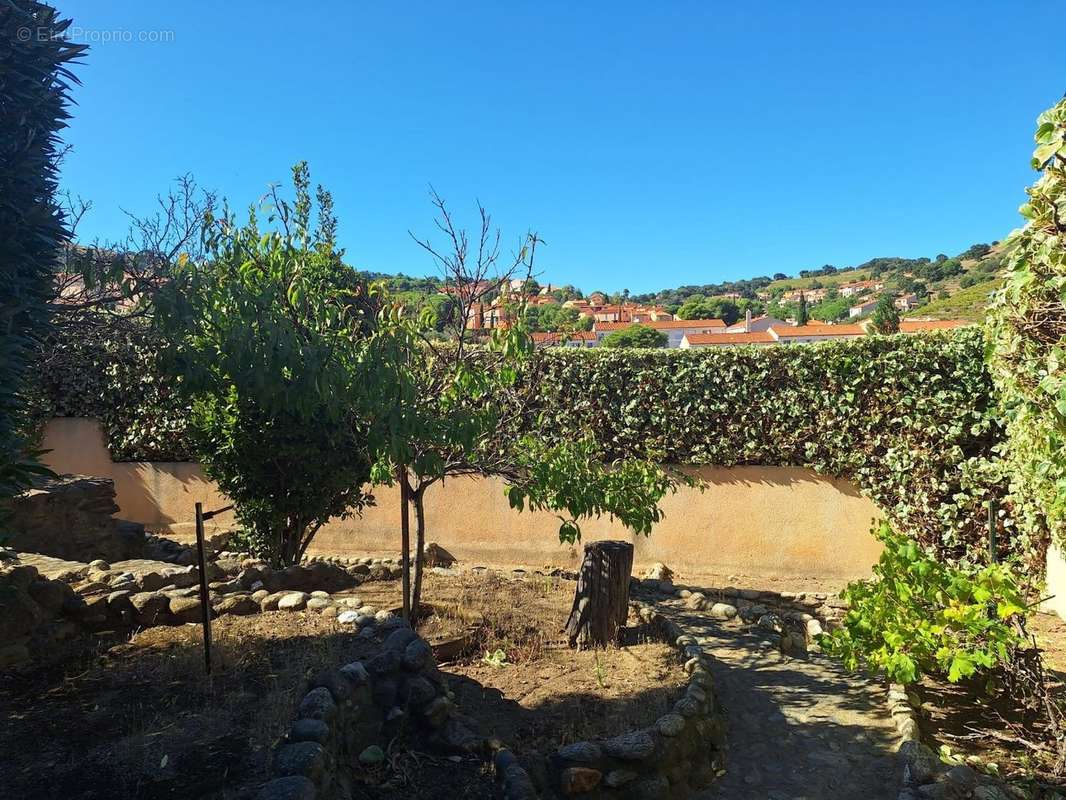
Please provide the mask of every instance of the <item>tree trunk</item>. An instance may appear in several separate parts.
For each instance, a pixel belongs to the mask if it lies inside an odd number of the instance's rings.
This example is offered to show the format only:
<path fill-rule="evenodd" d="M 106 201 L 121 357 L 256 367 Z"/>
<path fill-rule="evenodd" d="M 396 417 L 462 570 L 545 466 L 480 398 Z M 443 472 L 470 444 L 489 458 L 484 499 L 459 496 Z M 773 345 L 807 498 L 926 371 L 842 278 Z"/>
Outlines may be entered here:
<path fill-rule="evenodd" d="M 633 544 L 621 541 L 601 541 L 585 544 L 584 557 L 578 579 L 573 606 L 565 628 L 571 646 L 586 647 L 604 647 L 618 640 L 619 627 L 624 626 L 628 615 L 629 585 L 634 553 Z"/>
<path fill-rule="evenodd" d="M 425 488 L 424 485 L 411 495 L 415 511 L 416 530 L 414 587 L 411 605 L 412 623 L 416 623 L 419 618 L 423 571 L 425 556 L 425 514 L 423 501 Z"/>
<path fill-rule="evenodd" d="M 406 621 L 411 619 L 410 548 L 409 487 L 406 468 L 402 466 L 397 466 L 397 478 L 400 488 L 401 524 L 401 541 L 402 595 L 403 617 Z"/>

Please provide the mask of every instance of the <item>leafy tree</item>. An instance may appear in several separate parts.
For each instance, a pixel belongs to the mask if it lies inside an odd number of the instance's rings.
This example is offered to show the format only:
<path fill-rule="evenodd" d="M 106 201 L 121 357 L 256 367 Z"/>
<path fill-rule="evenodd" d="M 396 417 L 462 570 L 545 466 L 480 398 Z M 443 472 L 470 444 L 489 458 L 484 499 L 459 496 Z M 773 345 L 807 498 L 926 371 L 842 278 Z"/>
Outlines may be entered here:
<path fill-rule="evenodd" d="M 290 204 L 274 192 L 267 229 L 261 227 L 254 209 L 241 227 L 230 214 L 206 221 L 204 261 L 181 260 L 173 280 L 157 296 L 156 322 L 171 344 L 166 360 L 178 386 L 192 404 L 191 425 L 205 471 L 235 503 L 237 517 L 257 549 L 276 563 L 297 563 L 317 531 L 330 517 L 344 517 L 369 502 L 363 488 L 370 476 L 372 430 L 366 422 L 382 415 L 379 405 L 389 394 L 386 376 L 369 345 L 377 311 L 375 298 L 353 272 L 345 267 L 336 248 L 331 196 L 319 187 L 318 225 L 311 229 L 312 205 L 306 164 L 294 166 L 295 204 Z"/>
<path fill-rule="evenodd" d="M 544 354 L 535 350 L 524 324 L 527 315 L 519 302 L 511 328 L 494 330 L 487 343 L 472 342 L 462 312 L 454 319 L 447 342 L 428 341 L 409 320 L 398 318 L 391 327 L 388 340 L 397 344 L 394 360 L 401 402 L 388 427 L 389 446 L 383 449 L 373 472 L 376 482 L 400 484 L 405 613 L 419 615 L 427 524 L 424 502 L 426 490 L 450 477 L 476 475 L 502 478 L 508 485 L 508 497 L 513 508 L 553 510 L 560 516 L 560 539 L 571 542 L 580 537 L 580 518 L 610 514 L 635 532 L 648 533 L 661 514 L 657 501 L 678 482 L 650 459 L 631 458 L 607 464 L 600 448 L 591 438 L 549 442 L 525 431 L 530 419 L 535 413 Z M 450 245 L 441 249 L 429 240 L 416 240 L 433 257 L 450 284 L 502 283 L 532 271 L 539 239 L 533 232 L 525 236 L 511 259 L 501 256 L 499 231 L 493 231 L 488 213 L 479 207 L 480 231 L 473 240 L 454 221 L 442 198 L 433 194 L 438 226 Z M 410 577 L 409 512 L 414 511 L 416 532 L 413 586 Z"/>
<path fill-rule="evenodd" d="M 898 333 L 900 324 L 900 315 L 894 304 L 894 298 L 888 294 L 883 294 L 875 306 L 871 318 L 871 329 L 874 333 L 883 334 L 891 334 Z"/>
<path fill-rule="evenodd" d="M 29 485 L 35 475 L 49 474 L 38 462 L 24 435 L 24 391 L 29 366 L 39 339 L 48 327 L 48 308 L 55 268 L 69 235 L 66 217 L 56 201 L 57 164 L 60 157 L 59 132 L 67 125 L 70 85 L 79 82 L 68 66 L 86 51 L 85 45 L 72 44 L 64 36 L 72 21 L 61 19 L 54 7 L 26 0 L 13 0 L 0 5 L 0 127 L 0 264 L 4 274 L 0 286 L 0 497 L 12 495 Z"/>
<path fill-rule="evenodd" d="M 696 295 L 687 300 L 677 311 L 677 316 L 681 319 L 689 320 L 696 319 L 722 319 L 727 325 L 735 323 L 741 316 L 742 310 L 736 301 L 720 297 L 706 298 Z"/>
<path fill-rule="evenodd" d="M 605 336 L 600 346 L 611 348 L 658 348 L 665 347 L 668 341 L 668 336 L 664 333 L 646 325 L 635 324 L 623 329 L 614 331 Z"/>
<path fill-rule="evenodd" d="M 799 300 L 799 307 L 796 315 L 797 325 L 802 326 L 807 325 L 809 321 L 809 314 L 807 301 L 805 295 L 801 292 Z"/>

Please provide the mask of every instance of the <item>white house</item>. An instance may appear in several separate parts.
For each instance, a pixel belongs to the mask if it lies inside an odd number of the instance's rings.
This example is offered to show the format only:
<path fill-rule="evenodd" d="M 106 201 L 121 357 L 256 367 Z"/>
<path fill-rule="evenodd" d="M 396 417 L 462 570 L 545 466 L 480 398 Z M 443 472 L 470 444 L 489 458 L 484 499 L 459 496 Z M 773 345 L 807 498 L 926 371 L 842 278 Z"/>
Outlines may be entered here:
<path fill-rule="evenodd" d="M 708 319 L 704 320 L 654 320 L 638 323 L 667 334 L 667 348 L 679 348 L 683 339 L 686 334 L 704 333 L 709 334 L 725 334 L 727 326 L 722 319 Z M 611 322 L 595 322 L 593 330 L 600 342 L 610 332 L 629 328 L 633 323 Z"/>

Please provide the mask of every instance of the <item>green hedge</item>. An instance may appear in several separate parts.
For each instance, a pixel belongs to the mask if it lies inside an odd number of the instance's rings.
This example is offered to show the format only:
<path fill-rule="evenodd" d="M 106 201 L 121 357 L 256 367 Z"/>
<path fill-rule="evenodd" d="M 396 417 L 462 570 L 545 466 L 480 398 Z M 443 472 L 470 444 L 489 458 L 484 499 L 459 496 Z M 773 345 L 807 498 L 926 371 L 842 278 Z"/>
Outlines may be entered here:
<path fill-rule="evenodd" d="M 816 345 L 702 350 L 552 351 L 542 386 L 541 430 L 555 430 L 559 436 L 597 435 L 614 457 L 650 449 L 666 461 L 685 464 L 806 466 L 826 475 L 850 479 L 888 514 L 892 522 L 949 558 L 986 558 L 987 515 L 982 505 L 994 496 L 1003 508 L 1005 489 L 993 451 L 1004 435 L 995 418 L 992 385 L 983 360 L 983 342 L 979 329 L 947 333 L 878 337 Z M 1007 514 L 999 539 L 1017 548 L 1025 545 Z"/>
<path fill-rule="evenodd" d="M 668 462 L 685 464 L 806 466 L 826 475 L 850 479 L 888 514 L 895 525 L 951 558 L 985 559 L 988 534 L 984 503 L 994 496 L 1007 509 L 994 448 L 1004 437 L 995 418 L 992 385 L 984 364 L 981 331 L 964 330 L 938 334 L 880 337 L 817 345 L 695 350 L 551 350 L 546 353 L 540 413 L 529 421 L 556 438 L 595 435 L 613 457 L 650 451 Z M 115 460 L 184 460 L 193 457 L 184 428 L 185 413 L 157 372 L 150 337 L 133 327 L 120 336 L 58 337 L 42 378 L 43 414 L 99 417 L 103 420 Z M 1008 513 L 999 538 L 1006 548 L 1021 549 L 1027 540 L 1016 533 Z"/>

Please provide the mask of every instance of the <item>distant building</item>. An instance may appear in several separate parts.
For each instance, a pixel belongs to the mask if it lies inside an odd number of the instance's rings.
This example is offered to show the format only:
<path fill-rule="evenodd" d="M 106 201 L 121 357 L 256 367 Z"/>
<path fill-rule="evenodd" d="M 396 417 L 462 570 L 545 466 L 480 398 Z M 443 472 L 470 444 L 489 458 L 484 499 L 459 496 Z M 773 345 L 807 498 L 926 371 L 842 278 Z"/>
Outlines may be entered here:
<path fill-rule="evenodd" d="M 789 324 L 782 320 L 766 315 L 752 317 L 750 311 L 747 311 L 744 320 L 727 327 L 726 333 L 738 333 L 765 332 L 771 327 L 776 326 L 785 326 Z"/>
<path fill-rule="evenodd" d="M 694 333 L 725 334 L 727 325 L 720 319 L 710 319 L 706 320 L 656 320 L 640 323 L 667 334 L 667 347 L 674 348 L 679 348 L 685 335 Z M 627 328 L 636 323 L 628 322 L 595 322 L 593 329 L 600 341 L 609 333 Z"/>
<path fill-rule="evenodd" d="M 875 280 L 866 280 L 842 284 L 838 286 L 839 294 L 843 297 L 850 297 L 872 292 L 878 292 L 884 290 L 884 282 Z"/>
<path fill-rule="evenodd" d="M 530 334 L 535 347 L 562 346 L 578 348 L 594 347 L 599 343 L 596 334 L 590 331 L 579 331 L 568 335 L 564 343 L 563 334 L 556 332 L 537 332 Z"/>
<path fill-rule="evenodd" d="M 777 340 L 767 331 L 758 332 L 722 333 L 691 333 L 684 336 L 679 347 L 685 349 L 712 347 L 723 347 L 747 345 L 767 346 L 777 344 Z"/>
<path fill-rule="evenodd" d="M 871 300 L 852 307 L 849 310 L 849 318 L 853 318 L 858 317 L 873 311 L 877 304 L 877 300 Z"/>
<path fill-rule="evenodd" d="M 894 300 L 894 304 L 897 309 L 904 311 L 908 311 L 919 306 L 919 300 L 915 294 L 908 294 L 897 298 Z"/>
<path fill-rule="evenodd" d="M 809 324 L 803 326 L 771 327 L 768 332 L 777 342 L 784 344 L 799 344 L 858 338 L 865 335 L 865 331 L 860 325 L 844 324 L 833 325 L 823 324 Z"/>

